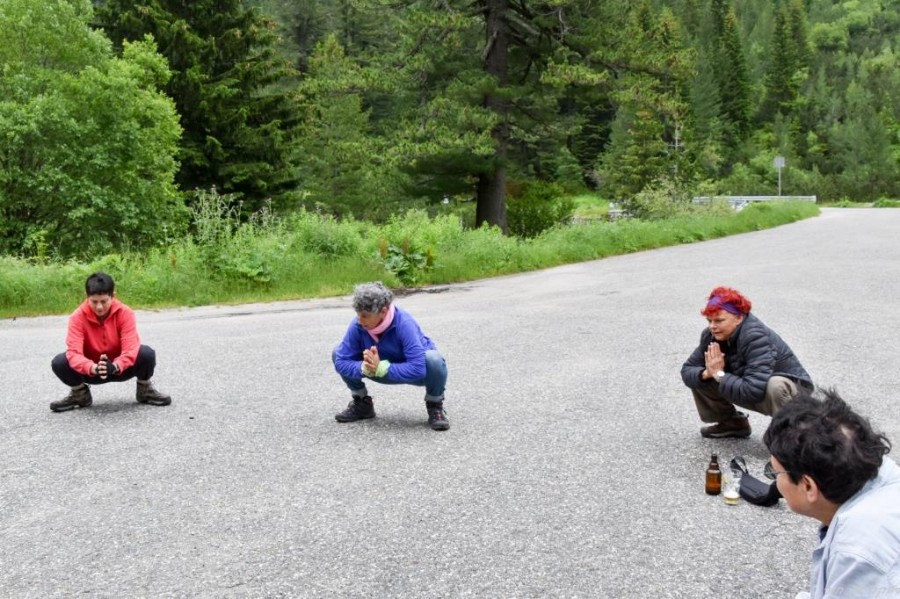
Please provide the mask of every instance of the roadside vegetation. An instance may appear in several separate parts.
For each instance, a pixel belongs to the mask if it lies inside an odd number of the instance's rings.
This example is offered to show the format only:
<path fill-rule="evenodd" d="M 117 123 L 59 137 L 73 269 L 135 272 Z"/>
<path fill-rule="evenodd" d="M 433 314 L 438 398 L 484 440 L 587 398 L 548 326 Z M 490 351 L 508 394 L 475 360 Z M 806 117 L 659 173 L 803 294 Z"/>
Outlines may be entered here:
<path fill-rule="evenodd" d="M 900 14 L 885 2 L 678 0 L 605 3 L 571 0 L 532 10 L 529 3 L 489 3 L 474 11 L 470 2 L 402 3 L 387 11 L 382 0 L 157 1 L 153 10 L 127 0 L 4 0 L 0 8 L 0 38 L 19 41 L 0 45 L 0 302 L 0 317 L 65 313 L 81 299 L 81 284 L 88 273 L 105 269 L 117 278 L 124 299 L 141 309 L 303 298 L 346 294 L 360 280 L 380 279 L 394 287 L 419 287 L 507 274 L 776 226 L 818 213 L 815 205 L 804 203 L 754 205 L 736 214 L 724 203 L 696 207 L 690 198 L 742 195 L 810 195 L 836 206 L 900 207 L 900 102 Z"/>
<path fill-rule="evenodd" d="M 804 202 L 756 204 L 734 214 L 724 203 L 686 209 L 683 215 L 657 220 L 588 221 L 578 224 L 553 224 L 532 237 L 506 236 L 496 227 L 469 228 L 465 211 L 449 205 L 445 213 L 430 216 L 425 210 L 411 210 L 380 225 L 304 211 L 277 218 L 264 208 L 245 221 L 229 205 L 228 198 L 210 192 L 199 195 L 193 216 L 193 233 L 147 251 L 109 253 L 92 260 L 61 259 L 41 254 L 28 258 L 0 257 L 0 318 L 68 313 L 83 297 L 82 285 L 87 275 L 99 269 L 110 273 L 116 280 L 123 301 L 142 309 L 314 298 L 346 294 L 361 280 L 381 280 L 393 287 L 416 287 L 465 281 L 532 270 L 768 228 L 814 216 L 820 211 L 816 205 Z"/>

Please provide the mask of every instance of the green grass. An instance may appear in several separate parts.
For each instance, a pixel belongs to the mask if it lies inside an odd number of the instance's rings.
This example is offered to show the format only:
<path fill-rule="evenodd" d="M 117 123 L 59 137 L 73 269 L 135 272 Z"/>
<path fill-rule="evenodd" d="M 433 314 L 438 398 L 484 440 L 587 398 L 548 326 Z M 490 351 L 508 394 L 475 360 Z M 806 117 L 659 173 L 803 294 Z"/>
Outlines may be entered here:
<path fill-rule="evenodd" d="M 900 208 L 900 200 L 887 198 L 881 198 L 873 202 L 856 202 L 846 199 L 830 202 L 821 203 L 821 207 L 836 208 Z"/>
<path fill-rule="evenodd" d="M 313 213 L 301 213 L 285 219 L 245 225 L 205 223 L 220 231 L 207 236 L 204 244 L 188 238 L 148 252 L 104 256 L 92 262 L 53 262 L 8 257 L 0 258 L 0 318 L 69 313 L 82 300 L 84 279 L 92 272 L 103 269 L 116 279 L 118 295 L 128 304 L 141 309 L 302 299 L 348 294 L 358 282 L 380 280 L 395 288 L 451 283 L 532 270 L 773 227 L 819 214 L 818 206 L 805 202 L 755 204 L 736 214 L 713 213 L 660 221 L 623 220 L 615 222 L 600 221 L 554 228 L 531 240 L 505 237 L 495 228 L 465 229 L 458 216 L 446 215 L 429 218 L 424 211 L 411 211 L 380 227 L 366 222 L 332 220 Z"/>
<path fill-rule="evenodd" d="M 572 198 L 575 205 L 574 216 L 577 219 L 587 219 L 602 218 L 608 213 L 609 207 L 609 201 L 602 198 L 595 194 L 582 194 Z"/>

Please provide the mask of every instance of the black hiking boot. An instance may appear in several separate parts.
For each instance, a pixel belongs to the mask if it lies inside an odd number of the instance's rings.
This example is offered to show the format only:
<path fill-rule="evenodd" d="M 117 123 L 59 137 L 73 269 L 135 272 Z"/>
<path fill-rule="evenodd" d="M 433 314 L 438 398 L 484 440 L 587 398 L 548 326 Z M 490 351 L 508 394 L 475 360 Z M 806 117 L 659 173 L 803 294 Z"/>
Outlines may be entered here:
<path fill-rule="evenodd" d="M 343 423 L 366 419 L 370 419 L 376 416 L 373 403 L 373 399 L 369 396 L 359 398 L 354 397 L 345 410 L 335 415 L 336 421 Z"/>
<path fill-rule="evenodd" d="M 139 403 L 157 406 L 167 406 L 171 404 L 171 397 L 156 390 L 150 381 L 137 381 L 136 390 L 136 399 Z"/>
<path fill-rule="evenodd" d="M 449 430 L 450 424 L 443 406 L 442 402 L 426 402 L 426 407 L 428 414 L 428 424 L 433 430 L 440 431 Z"/>
<path fill-rule="evenodd" d="M 734 416 L 710 426 L 702 427 L 700 432 L 703 437 L 708 438 L 726 438 L 730 437 L 737 438 L 745 438 L 751 436 L 751 427 L 747 415 L 739 411 Z"/>
<path fill-rule="evenodd" d="M 54 412 L 61 412 L 71 410 L 77 407 L 82 408 L 90 407 L 92 404 L 92 398 L 89 386 L 84 383 L 76 387 L 73 387 L 68 395 L 64 398 L 50 403 L 50 409 Z"/>

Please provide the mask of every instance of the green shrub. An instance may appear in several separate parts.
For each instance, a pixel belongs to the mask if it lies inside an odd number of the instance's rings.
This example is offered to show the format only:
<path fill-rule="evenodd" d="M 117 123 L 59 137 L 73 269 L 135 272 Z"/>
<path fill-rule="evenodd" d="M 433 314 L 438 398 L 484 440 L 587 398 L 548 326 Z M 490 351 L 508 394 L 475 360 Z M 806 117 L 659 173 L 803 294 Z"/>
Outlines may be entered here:
<path fill-rule="evenodd" d="M 662 178 L 649 185 L 631 199 L 623 204 L 624 209 L 634 217 L 644 220 L 662 220 L 676 218 L 693 214 L 718 214 L 723 216 L 731 212 L 731 208 L 726 202 L 713 199 L 710 203 L 703 205 L 697 205 L 692 202 L 692 194 L 686 189 L 681 187 L 672 178 Z"/>
<path fill-rule="evenodd" d="M 520 195 L 508 197 L 507 206 L 507 221 L 510 233 L 522 238 L 533 238 L 556 225 L 565 223 L 570 220 L 575 208 L 575 202 L 570 198 L 564 196 L 563 188 L 559 184 L 540 182 L 529 182 L 521 186 Z"/>
<path fill-rule="evenodd" d="M 900 200 L 891 199 L 885 198 L 880 198 L 873 203 L 873 207 L 880 208 L 896 208 L 900 207 Z"/>
<path fill-rule="evenodd" d="M 424 272 L 431 269 L 433 265 L 433 257 L 430 250 L 421 251 L 411 246 L 407 239 L 399 246 L 382 240 L 380 252 L 380 257 L 385 268 L 396 276 L 403 285 L 412 286 L 419 283 Z"/>
<path fill-rule="evenodd" d="M 362 243 L 359 229 L 356 225 L 356 221 L 349 219 L 340 222 L 332 216 L 303 211 L 292 215 L 288 218 L 286 227 L 292 238 L 292 243 L 299 246 L 305 252 L 328 259 L 333 259 L 339 257 L 362 255 Z"/>

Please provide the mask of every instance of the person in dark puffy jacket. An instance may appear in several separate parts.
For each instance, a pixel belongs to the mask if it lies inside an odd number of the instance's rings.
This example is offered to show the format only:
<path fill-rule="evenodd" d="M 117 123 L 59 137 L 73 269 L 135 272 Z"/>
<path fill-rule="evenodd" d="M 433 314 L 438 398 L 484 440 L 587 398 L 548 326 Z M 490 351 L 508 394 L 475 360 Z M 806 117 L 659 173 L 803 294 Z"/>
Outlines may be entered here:
<path fill-rule="evenodd" d="M 749 437 L 751 430 L 747 414 L 737 409 L 738 407 L 771 416 L 783 405 L 798 395 L 802 388 L 814 389 L 811 378 L 789 346 L 771 329 L 751 313 L 751 301 L 736 290 L 726 287 L 716 287 L 710 294 L 707 304 L 701 312 L 707 319 L 708 326 L 701 335 L 700 343 L 683 365 L 681 371 L 682 381 L 692 392 L 701 421 L 714 424 L 701 428 L 701 436 L 710 438 L 733 437 Z"/>
<path fill-rule="evenodd" d="M 424 387 L 429 426 L 435 430 L 448 430 L 449 422 L 443 405 L 447 374 L 446 361 L 432 340 L 425 335 L 412 315 L 392 303 L 393 295 L 381 282 L 356 285 L 352 304 L 357 315 L 350 324 L 341 342 L 332 354 L 335 369 L 351 392 L 352 399 L 347 408 L 334 416 L 338 422 L 346 423 L 375 417 L 373 401 L 367 390 L 365 379 L 384 384 L 405 384 Z"/>

